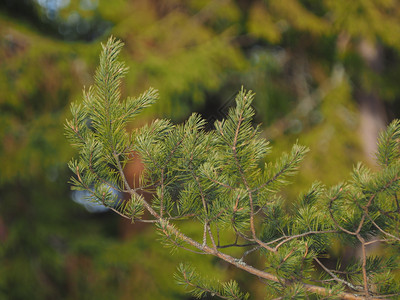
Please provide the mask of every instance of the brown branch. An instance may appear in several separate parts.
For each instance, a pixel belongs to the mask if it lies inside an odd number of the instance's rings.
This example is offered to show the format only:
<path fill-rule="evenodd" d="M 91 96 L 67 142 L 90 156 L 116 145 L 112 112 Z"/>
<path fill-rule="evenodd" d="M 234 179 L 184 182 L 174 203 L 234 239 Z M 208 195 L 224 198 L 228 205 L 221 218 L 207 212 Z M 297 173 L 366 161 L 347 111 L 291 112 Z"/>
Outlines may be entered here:
<path fill-rule="evenodd" d="M 211 229 L 209 224 L 207 222 L 207 228 L 210 238 L 212 244 L 214 249 L 217 253 L 218 250 L 216 249 L 218 248 L 215 242 Z"/>
<path fill-rule="evenodd" d="M 225 248 L 236 247 L 246 247 L 258 245 L 257 243 L 240 244 L 237 244 L 237 242 L 233 243 L 224 245 L 218 245 L 217 248 L 221 249 Z"/>
<path fill-rule="evenodd" d="M 374 221 L 372 219 L 369 215 L 369 213 L 367 216 L 371 222 L 379 231 L 388 236 L 398 241 L 400 241 L 400 238 L 393 235 L 385 231 Z"/>
<path fill-rule="evenodd" d="M 252 266 L 247 264 L 242 261 L 224 253 L 220 252 L 215 253 L 213 248 L 206 246 L 201 249 L 206 253 L 211 254 L 235 266 L 240 269 L 244 270 L 249 273 L 261 278 L 278 283 L 283 280 L 274 275 L 260 270 Z M 303 284 L 304 288 L 311 293 L 315 293 L 320 295 L 327 296 L 331 295 L 332 291 L 330 289 L 322 287 L 309 284 Z M 175 228 L 171 227 L 171 231 L 175 231 L 177 236 L 179 236 L 181 239 L 195 247 L 201 247 L 203 246 L 194 241 L 190 238 L 184 235 L 179 231 Z M 360 300 L 365 298 L 348 293 L 343 292 L 338 295 L 343 299 L 354 300 Z"/>
<path fill-rule="evenodd" d="M 235 188 L 229 185 L 218 181 L 214 179 L 207 176 L 204 176 L 204 177 L 213 182 L 228 189 L 235 190 Z"/>
<path fill-rule="evenodd" d="M 357 234 L 357 237 L 361 243 L 362 253 L 362 270 L 364 287 L 364 291 L 367 298 L 371 297 L 370 296 L 370 294 L 368 286 L 368 280 L 366 266 L 366 260 L 367 262 L 366 253 L 365 241 L 364 238 L 359 234 Z"/>
<path fill-rule="evenodd" d="M 336 230 L 329 230 L 325 231 L 310 231 L 305 233 L 294 235 L 291 236 L 286 238 L 285 240 L 281 242 L 273 248 L 276 250 L 285 243 L 291 240 L 302 237 L 307 236 L 313 234 L 321 234 L 334 233 L 338 233 L 338 231 Z M 274 242 L 277 240 L 270 242 L 266 243 L 269 244 Z"/>
<path fill-rule="evenodd" d="M 163 217 L 164 209 L 164 167 L 161 171 L 161 188 L 160 211 L 160 216 Z"/>
<path fill-rule="evenodd" d="M 368 214 L 368 210 L 370 206 L 371 205 L 373 200 L 376 196 L 376 194 L 372 194 L 368 202 L 365 207 L 363 207 L 360 205 L 359 205 L 357 200 L 355 199 L 356 202 L 359 207 L 360 208 L 364 210 L 364 212 L 358 227 L 355 233 L 358 234 L 359 234 L 361 230 L 365 220 L 365 218 Z"/>

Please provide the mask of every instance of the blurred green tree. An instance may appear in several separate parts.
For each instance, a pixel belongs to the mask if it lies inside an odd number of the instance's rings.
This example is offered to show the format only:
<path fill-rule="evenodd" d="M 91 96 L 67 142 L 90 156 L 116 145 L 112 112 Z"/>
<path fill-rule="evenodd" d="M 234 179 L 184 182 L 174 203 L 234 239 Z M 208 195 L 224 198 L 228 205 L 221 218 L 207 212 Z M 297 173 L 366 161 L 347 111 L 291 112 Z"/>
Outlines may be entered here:
<path fill-rule="evenodd" d="M 66 278 L 65 269 L 76 270 L 67 258 L 76 254 L 72 249 L 82 249 L 71 245 L 83 243 L 89 234 L 100 243 L 105 239 L 115 243 L 117 221 L 105 216 L 111 225 L 102 228 L 97 217 L 84 213 L 70 199 L 65 183 L 67 175 L 65 163 L 72 153 L 63 138 L 61 124 L 67 115 L 67 104 L 80 96 L 81 86 L 93 84 L 90 74 L 94 72 L 100 41 L 111 33 L 127 43 L 123 56 L 131 70 L 123 86 L 123 94 L 136 94 L 150 86 L 157 86 L 164 99 L 145 112 L 144 120 L 156 115 L 170 117 L 180 122 L 193 110 L 199 110 L 209 119 L 221 118 L 232 99 L 232 92 L 243 84 L 257 93 L 256 120 L 269 126 L 265 133 L 279 150 L 286 149 L 298 138 L 313 149 L 304 163 L 304 170 L 296 181 L 296 189 L 302 189 L 316 178 L 323 178 L 328 185 L 346 177 L 354 162 L 361 159 L 365 147 L 358 135 L 362 117 L 358 105 L 368 98 L 369 102 L 388 105 L 393 116 L 397 113 L 399 89 L 397 82 L 399 72 L 398 37 L 398 1 L 310 1 L 306 0 L 274 1 L 190 0 L 146 1 L 142 0 L 112 1 L 73 0 L 67 1 L 5 0 L 0 3 L 0 157 L 2 167 L 0 171 L 0 238 L 5 242 L 1 253 L 9 271 L 2 273 L 0 282 L 11 299 L 36 294 L 38 298 L 56 298 L 77 286 L 78 282 Z M 79 234 L 73 234 L 64 228 L 67 220 L 73 220 Z M 91 226 L 86 235 L 79 230 L 86 218 L 90 218 Z M 291 189 L 285 194 L 295 197 L 296 193 Z M 99 258 L 84 251 L 84 257 Z M 10 288 L 18 283 L 22 284 L 18 290 Z M 52 245 L 49 240 L 63 241 Z M 371 132 L 382 126 L 378 123 Z M 15 296 L 24 291 L 24 296 Z"/>
<path fill-rule="evenodd" d="M 162 276 L 154 277 L 153 285 L 158 285 L 158 289 L 142 288 L 140 279 L 152 266 L 148 250 L 139 251 L 140 261 L 149 264 L 144 271 L 136 262 L 138 258 L 126 253 L 126 257 L 118 256 L 128 261 L 131 267 L 106 261 L 106 253 L 112 248 L 125 247 L 118 242 L 123 232 L 118 232 L 118 221 L 111 217 L 103 215 L 108 225 L 96 226 L 100 218 L 83 212 L 70 198 L 70 193 L 65 183 L 66 176 L 65 163 L 72 153 L 63 136 L 61 123 L 68 103 L 80 94 L 80 86 L 92 84 L 89 74 L 93 72 L 99 47 L 98 43 L 86 43 L 99 35 L 95 29 L 79 34 L 78 28 L 85 19 L 100 18 L 105 25 L 115 21 L 113 30 L 132 43 L 132 56 L 128 60 L 132 66 L 143 66 L 129 80 L 126 90 L 134 90 L 153 81 L 165 83 L 166 103 L 149 113 L 171 112 L 174 103 L 177 119 L 183 118 L 189 106 L 203 102 L 206 88 L 218 88 L 225 69 L 236 68 L 240 65 L 240 53 L 225 39 L 206 29 L 203 25 L 192 22 L 190 14 L 171 11 L 158 11 L 159 7 L 141 3 L 113 3 L 111 8 L 107 1 L 90 10 L 76 2 L 59 10 L 58 15 L 48 15 L 47 8 L 35 3 L 5 1 L 1 6 L 0 31 L 1 35 L 0 52 L 1 61 L 0 84 L 2 91 L 0 98 L 0 137 L 2 141 L 0 156 L 2 167 L 0 174 L 2 259 L 4 263 L 0 276 L 1 290 L 4 298 L 17 299 L 92 298 L 109 299 L 110 294 L 122 296 L 133 287 L 124 283 L 132 277 L 137 281 L 133 286 L 140 287 L 144 298 L 169 299 L 183 297 L 183 291 L 163 287 L 170 285 Z M 135 242 L 145 249 L 149 249 L 151 240 L 145 236 Z M 170 33 L 182 28 L 186 29 L 179 38 Z M 156 264 L 167 268 L 176 266 L 160 261 Z M 118 15 L 122 12 L 133 17 L 122 19 Z M 211 262 L 202 261 L 205 268 L 211 268 Z M 104 271 L 115 264 L 115 272 Z M 217 266 L 213 272 L 219 273 Z M 75 41 L 67 43 L 64 39 Z M 216 40 L 215 47 L 211 40 Z"/>

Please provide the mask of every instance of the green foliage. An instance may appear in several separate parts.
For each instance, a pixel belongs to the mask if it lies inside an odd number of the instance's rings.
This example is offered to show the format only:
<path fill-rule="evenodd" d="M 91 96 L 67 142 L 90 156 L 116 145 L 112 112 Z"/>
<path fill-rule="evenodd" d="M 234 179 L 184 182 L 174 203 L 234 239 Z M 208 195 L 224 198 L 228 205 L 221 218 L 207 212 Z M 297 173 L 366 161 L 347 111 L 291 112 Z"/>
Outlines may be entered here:
<path fill-rule="evenodd" d="M 222 299 L 228 299 L 245 300 L 249 298 L 249 294 L 241 292 L 236 282 L 232 280 L 227 282 L 221 283 L 217 281 L 213 280 L 205 280 L 202 278 L 200 278 L 195 268 L 189 265 L 186 265 L 181 263 L 178 268 L 178 273 L 175 274 L 176 281 L 179 285 L 183 285 L 193 296 L 199 299 L 205 297 L 206 295 L 217 296 Z"/>
<path fill-rule="evenodd" d="M 127 122 L 141 109 L 155 101 L 156 93 L 151 89 L 135 100 L 120 100 L 120 81 L 125 71 L 124 65 L 117 60 L 122 44 L 111 37 L 104 47 L 96 74 L 95 85 L 85 92 L 82 106 L 72 105 L 73 119 L 65 124 L 67 138 L 79 149 L 79 158 L 68 165 L 75 175 L 71 180 L 74 188 L 88 190 L 92 199 L 110 208 L 127 219 L 155 223 L 165 245 L 175 249 L 182 248 L 192 252 L 211 255 L 268 281 L 268 285 L 284 298 L 302 298 L 314 295 L 357 299 L 360 294 L 367 297 L 400 294 L 400 285 L 393 279 L 400 266 L 396 252 L 400 238 L 398 234 L 400 226 L 398 193 L 400 189 L 400 164 L 397 159 L 400 155 L 397 140 L 400 129 L 396 120 L 381 137 L 377 155 L 383 167 L 374 173 L 360 163 L 353 169 L 352 180 L 327 189 L 320 183 L 315 183 L 292 204 L 279 197 L 280 190 L 288 184 L 288 177 L 295 174 L 308 149 L 295 143 L 289 155 L 285 153 L 274 163 L 267 160 L 270 149 L 266 140 L 262 138 L 259 126 L 254 127 L 252 123 L 254 112 L 252 108 L 253 94 L 242 89 L 237 95 L 235 108 L 231 108 L 226 118 L 215 122 L 213 130 L 205 131 L 205 121 L 195 113 L 183 125 L 174 125 L 168 120 L 157 120 L 129 133 Z M 194 297 L 202 297 L 207 293 L 228 299 L 245 299 L 249 296 L 239 291 L 236 283 L 232 281 L 223 284 L 201 279 L 191 267 L 180 265 L 178 281 L 190 289 Z M 322 260 L 328 257 L 334 239 L 359 249 L 360 254 L 352 256 L 353 262 L 332 269 Z M 123 167 L 134 154 L 142 158 L 145 170 L 139 187 L 132 186 L 125 177 Z M 182 219 L 191 218 L 203 233 L 202 239 L 184 232 Z M 117 205 L 110 192 L 111 187 L 130 194 L 127 204 Z M 377 257 L 367 253 L 367 247 L 374 244 L 384 245 L 386 251 Z M 248 255 L 255 251 L 260 252 L 262 265 L 254 267 L 248 262 Z M 228 248 L 241 248 L 241 254 L 228 254 Z M 151 192 L 153 196 L 151 202 L 138 192 Z M 223 244 L 221 236 L 234 236 L 232 241 Z M 376 288 L 380 283 L 391 287 L 387 290 Z M 150 214 L 146 217 L 141 213 L 144 209 Z"/>
<path fill-rule="evenodd" d="M 382 167 L 387 166 L 392 162 L 395 162 L 399 158 L 399 154 L 397 150 L 399 147 L 399 129 L 400 123 L 397 119 L 389 125 L 386 131 L 381 133 L 378 143 L 378 152 L 377 159 Z"/>

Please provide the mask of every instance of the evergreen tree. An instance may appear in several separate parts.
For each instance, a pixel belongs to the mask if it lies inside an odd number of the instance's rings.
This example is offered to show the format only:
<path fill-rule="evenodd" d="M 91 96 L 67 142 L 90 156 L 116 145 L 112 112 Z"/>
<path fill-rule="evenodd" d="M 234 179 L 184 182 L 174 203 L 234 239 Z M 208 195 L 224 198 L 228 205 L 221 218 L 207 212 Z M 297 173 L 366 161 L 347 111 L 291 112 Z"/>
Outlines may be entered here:
<path fill-rule="evenodd" d="M 175 248 L 180 247 L 196 253 L 214 256 L 265 281 L 270 297 L 303 298 L 314 295 L 321 297 L 351 299 L 375 298 L 382 296 L 397 298 L 400 294 L 400 285 L 395 276 L 399 268 L 400 206 L 397 194 L 400 188 L 399 138 L 400 122 L 395 120 L 379 138 L 377 158 L 380 168 L 376 173 L 360 163 L 354 168 L 351 180 L 329 188 L 315 182 L 309 190 L 290 203 L 279 194 L 281 190 L 296 172 L 308 149 L 295 143 L 290 153 L 285 153 L 275 162 L 267 161 L 271 148 L 266 140 L 261 137 L 260 127 L 252 124 L 254 113 L 252 108 L 253 94 L 242 89 L 236 97 L 236 107 L 231 108 L 225 120 L 214 122 L 215 130 L 205 131 L 205 121 L 199 114 L 192 114 L 184 124 L 176 125 L 167 120 L 157 120 L 129 133 L 127 126 L 142 110 L 155 102 L 158 97 L 157 90 L 150 89 L 138 97 L 121 100 L 120 83 L 128 68 L 117 59 L 123 43 L 111 37 L 103 49 L 93 86 L 83 92 L 83 104 L 73 103 L 71 107 L 72 117 L 65 125 L 68 140 L 79 150 L 79 158 L 70 162 L 69 167 L 76 174 L 70 179 L 74 189 L 89 191 L 90 199 L 108 207 L 123 217 L 136 222 L 154 223 L 165 245 Z M 181 264 L 176 276 L 179 283 L 184 285 L 198 298 L 208 293 L 226 299 L 245 299 L 250 296 L 240 291 L 237 282 L 218 283 L 204 279 L 189 265 Z M 361 251 L 349 262 L 338 262 L 336 268 L 328 263 L 329 252 L 334 242 L 353 245 Z M 133 186 L 124 176 L 124 167 L 135 155 L 141 158 L 145 167 L 140 186 Z M 196 223 L 203 232 L 201 240 L 185 233 L 185 222 L 188 218 Z M 248 262 L 249 254 L 258 252 L 262 258 L 262 264 L 254 266 Z M 130 194 L 130 200 L 120 203 L 111 189 Z M 370 245 L 378 245 L 383 250 L 376 255 L 367 252 Z M 142 192 L 149 192 L 154 196 L 149 202 Z"/>

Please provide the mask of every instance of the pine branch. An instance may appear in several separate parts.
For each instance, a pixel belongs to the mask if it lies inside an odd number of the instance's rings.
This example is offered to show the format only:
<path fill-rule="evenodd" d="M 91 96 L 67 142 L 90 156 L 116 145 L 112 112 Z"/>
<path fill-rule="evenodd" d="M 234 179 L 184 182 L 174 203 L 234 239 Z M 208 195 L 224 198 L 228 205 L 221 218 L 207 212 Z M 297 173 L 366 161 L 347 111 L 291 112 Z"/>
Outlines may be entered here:
<path fill-rule="evenodd" d="M 65 122 L 66 135 L 72 145 L 78 149 L 79 157 L 68 164 L 75 176 L 70 179 L 73 188 L 87 191 L 91 200 L 99 202 L 124 218 L 154 224 L 163 238 L 163 243 L 174 248 L 179 247 L 198 254 L 211 255 L 268 282 L 281 297 L 306 297 L 309 293 L 328 298 L 361 299 L 394 295 L 400 291 L 400 286 L 391 278 L 400 267 L 394 258 L 399 242 L 400 206 L 397 194 L 400 190 L 400 161 L 399 147 L 400 121 L 394 121 L 380 137 L 377 157 L 382 169 L 375 173 L 360 164 L 353 170 L 352 181 L 340 184 L 327 191 L 320 183 L 313 184 L 310 190 L 285 209 L 279 193 L 297 171 L 301 162 L 308 151 L 306 147 L 295 144 L 289 154 L 284 154 L 275 162 L 268 161 L 269 145 L 260 135 L 260 127 L 251 125 L 254 112 L 251 106 L 254 95 L 242 89 L 236 98 L 236 106 L 230 110 L 226 119 L 215 123 L 215 131 L 204 132 L 205 120 L 195 113 L 183 125 L 175 125 L 167 120 L 156 120 L 128 134 L 127 126 L 144 108 L 152 104 L 158 96 L 156 90 L 150 89 L 138 97 L 121 100 L 120 83 L 127 70 L 118 57 L 122 43 L 110 37 L 100 57 L 100 65 L 95 74 L 95 84 L 83 93 L 83 105 L 71 104 L 72 119 Z M 181 283 L 192 288 L 198 297 L 207 292 L 225 299 L 246 299 L 248 295 L 241 292 L 234 281 L 213 286 L 206 281 L 199 281 L 195 270 L 181 267 Z M 329 243 L 333 238 L 359 245 L 362 256 L 342 274 L 339 265 L 335 270 L 327 268 L 319 259 L 329 250 Z M 138 187 L 130 185 L 124 173 L 124 167 L 133 157 L 133 153 L 141 157 L 145 168 Z M 383 262 L 367 256 L 366 246 L 379 242 L 386 244 L 391 261 Z M 181 219 L 191 218 L 203 234 L 201 242 L 183 232 Z M 245 261 L 252 252 L 258 252 L 263 259 L 263 267 L 253 266 Z M 110 191 L 114 188 L 129 194 L 129 201 L 120 201 Z M 314 261 L 319 265 L 325 279 L 315 279 Z M 374 291 L 379 282 L 391 287 L 385 291 Z M 232 247 L 242 251 L 234 256 L 224 252 Z M 154 199 L 148 201 L 141 193 L 150 193 Z M 233 238 L 221 243 L 222 233 Z M 151 215 L 148 220 L 141 219 L 145 210 Z"/>
<path fill-rule="evenodd" d="M 379 163 L 383 166 L 388 166 L 392 163 L 398 160 L 400 156 L 399 148 L 400 128 L 400 120 L 394 120 L 388 127 L 385 131 L 380 134 L 378 141 L 378 146 L 377 159 Z"/>
<path fill-rule="evenodd" d="M 240 291 L 238 285 L 235 281 L 230 281 L 225 283 L 221 283 L 213 281 L 207 281 L 203 279 L 198 276 L 196 270 L 192 267 L 184 264 L 180 264 L 178 271 L 179 273 L 174 275 L 179 285 L 184 285 L 187 289 L 190 288 L 190 293 L 197 298 L 202 298 L 205 294 L 209 294 L 213 296 L 217 296 L 222 299 L 243 300 L 250 298 L 248 293 L 245 294 Z"/>

